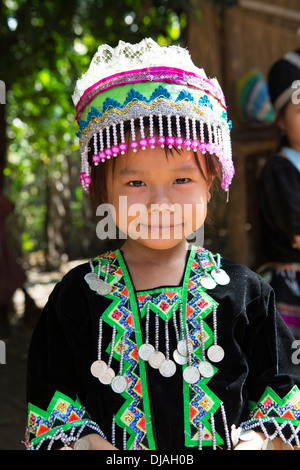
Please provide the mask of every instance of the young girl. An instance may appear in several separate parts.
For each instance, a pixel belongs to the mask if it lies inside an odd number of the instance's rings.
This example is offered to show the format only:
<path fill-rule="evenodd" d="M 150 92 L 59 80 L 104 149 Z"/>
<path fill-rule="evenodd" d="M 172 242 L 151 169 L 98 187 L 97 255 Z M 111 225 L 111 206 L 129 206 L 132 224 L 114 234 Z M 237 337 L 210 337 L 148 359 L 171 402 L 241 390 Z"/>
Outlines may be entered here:
<path fill-rule="evenodd" d="M 101 214 L 102 204 L 109 206 L 123 243 L 120 249 L 104 253 L 69 272 L 53 291 L 33 335 L 29 354 L 28 377 L 28 412 L 27 445 L 29 449 L 171 450 L 292 448 L 299 445 L 300 402 L 298 352 L 292 349 L 293 339 L 275 311 L 273 291 L 265 281 L 248 269 L 213 254 L 201 247 L 187 243 L 203 224 L 213 182 L 220 177 L 222 189 L 228 191 L 233 174 L 228 121 L 223 94 L 216 80 L 209 80 L 203 71 L 193 65 L 186 50 L 176 47 L 160 47 L 148 38 L 137 45 L 120 43 L 116 49 L 100 45 L 87 73 L 78 81 L 74 96 L 79 124 L 82 161 L 81 182 Z"/>
<path fill-rule="evenodd" d="M 300 73 L 300 49 L 287 54 L 276 62 L 271 68 L 269 74 L 269 87 L 271 100 L 277 116 L 277 123 L 282 133 L 282 141 L 278 153 L 269 159 L 261 174 L 259 185 L 263 252 L 267 263 L 267 268 L 271 275 L 270 283 L 276 293 L 276 303 L 278 311 L 289 327 L 295 338 L 300 339 L 300 106 L 299 95 Z"/>

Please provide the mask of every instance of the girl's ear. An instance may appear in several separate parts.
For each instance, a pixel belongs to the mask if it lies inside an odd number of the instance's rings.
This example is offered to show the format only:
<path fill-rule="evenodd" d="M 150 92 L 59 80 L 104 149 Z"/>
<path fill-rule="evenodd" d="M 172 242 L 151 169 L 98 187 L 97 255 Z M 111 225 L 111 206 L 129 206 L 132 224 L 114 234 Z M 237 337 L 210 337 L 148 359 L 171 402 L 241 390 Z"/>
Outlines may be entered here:
<path fill-rule="evenodd" d="M 286 128 L 285 121 L 282 113 L 276 112 L 275 117 L 276 118 L 275 121 L 280 130 L 282 130 L 285 134 Z"/>

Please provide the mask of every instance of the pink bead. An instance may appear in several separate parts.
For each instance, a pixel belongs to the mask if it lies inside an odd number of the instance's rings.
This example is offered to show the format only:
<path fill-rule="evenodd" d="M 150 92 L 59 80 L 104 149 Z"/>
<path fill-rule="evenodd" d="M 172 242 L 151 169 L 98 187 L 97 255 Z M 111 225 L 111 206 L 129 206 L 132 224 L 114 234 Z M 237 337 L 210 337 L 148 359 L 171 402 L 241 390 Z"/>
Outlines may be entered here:
<path fill-rule="evenodd" d="M 107 158 L 108 158 L 112 156 L 112 152 L 111 148 L 106 148 L 104 152 Z"/>
<path fill-rule="evenodd" d="M 147 145 L 147 140 L 146 138 L 142 138 L 140 139 L 139 140 L 139 146 L 143 148 L 141 149 L 145 149 Z"/>
<path fill-rule="evenodd" d="M 191 147 L 191 139 L 185 139 L 184 141 L 184 145 L 189 151 Z"/>
<path fill-rule="evenodd" d="M 199 150 L 203 153 L 207 152 L 206 151 L 206 148 L 207 144 L 203 143 L 200 143 L 199 148 Z"/>
<path fill-rule="evenodd" d="M 167 136 L 165 141 L 167 146 L 171 147 L 173 146 L 175 142 L 175 138 L 171 136 Z"/>
<path fill-rule="evenodd" d="M 156 137 L 152 136 L 150 137 L 148 137 L 147 142 L 148 146 L 151 146 L 153 149 L 156 144 Z"/>
<path fill-rule="evenodd" d="M 91 181 L 91 176 L 89 174 L 85 174 L 84 179 L 84 183 L 88 185 L 90 184 L 92 180 Z"/>
<path fill-rule="evenodd" d="M 161 136 L 157 138 L 157 144 L 161 146 L 162 147 L 164 146 L 165 142 L 165 137 L 163 136 Z"/>
<path fill-rule="evenodd" d="M 97 155 L 93 155 L 92 159 L 93 163 L 98 164 L 100 160 L 100 157 L 98 153 Z"/>
<path fill-rule="evenodd" d="M 199 146 L 199 142 L 197 140 L 193 140 L 191 143 L 191 148 L 195 151 L 197 150 Z"/>
<path fill-rule="evenodd" d="M 117 156 L 119 154 L 120 150 L 118 145 L 114 145 L 113 144 L 112 149 L 113 156 Z"/>
<path fill-rule="evenodd" d="M 178 148 L 182 148 L 181 147 L 183 144 L 183 138 L 181 137 L 177 137 L 175 140 L 175 144 Z"/>
<path fill-rule="evenodd" d="M 138 143 L 134 141 L 133 140 L 130 144 L 130 148 L 135 152 L 137 151 L 138 147 Z"/>
<path fill-rule="evenodd" d="M 126 143 L 120 143 L 119 148 L 122 154 L 123 154 L 127 151 L 127 147 L 128 147 Z"/>

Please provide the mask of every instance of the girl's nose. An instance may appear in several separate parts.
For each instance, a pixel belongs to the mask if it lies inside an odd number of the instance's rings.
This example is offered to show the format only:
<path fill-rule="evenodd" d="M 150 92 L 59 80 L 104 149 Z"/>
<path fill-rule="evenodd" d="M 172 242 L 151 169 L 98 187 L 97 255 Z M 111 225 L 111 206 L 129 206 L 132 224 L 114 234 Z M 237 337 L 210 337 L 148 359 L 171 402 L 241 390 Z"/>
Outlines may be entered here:
<path fill-rule="evenodd" d="M 173 204 L 173 202 L 171 198 L 169 190 L 162 185 L 154 185 L 156 186 L 151 189 L 149 200 L 149 206 L 152 206 L 161 207 L 160 210 L 170 210 L 170 209 Z"/>

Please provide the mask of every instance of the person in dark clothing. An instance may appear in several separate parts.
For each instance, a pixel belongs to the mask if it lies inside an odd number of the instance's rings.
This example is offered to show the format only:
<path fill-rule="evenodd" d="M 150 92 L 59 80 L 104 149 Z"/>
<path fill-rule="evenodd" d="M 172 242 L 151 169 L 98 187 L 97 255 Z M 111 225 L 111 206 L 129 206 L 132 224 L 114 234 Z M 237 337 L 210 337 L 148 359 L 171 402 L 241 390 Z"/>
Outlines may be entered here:
<path fill-rule="evenodd" d="M 276 293 L 276 303 L 278 310 L 296 338 L 300 339 L 300 103 L 299 99 L 300 71 L 300 49 L 284 56 L 271 67 L 268 80 L 271 100 L 277 115 L 277 123 L 282 133 L 282 141 L 278 153 L 269 159 L 262 171 L 259 181 L 259 196 L 261 216 L 262 244 L 263 253 L 272 277 L 270 283 Z"/>

